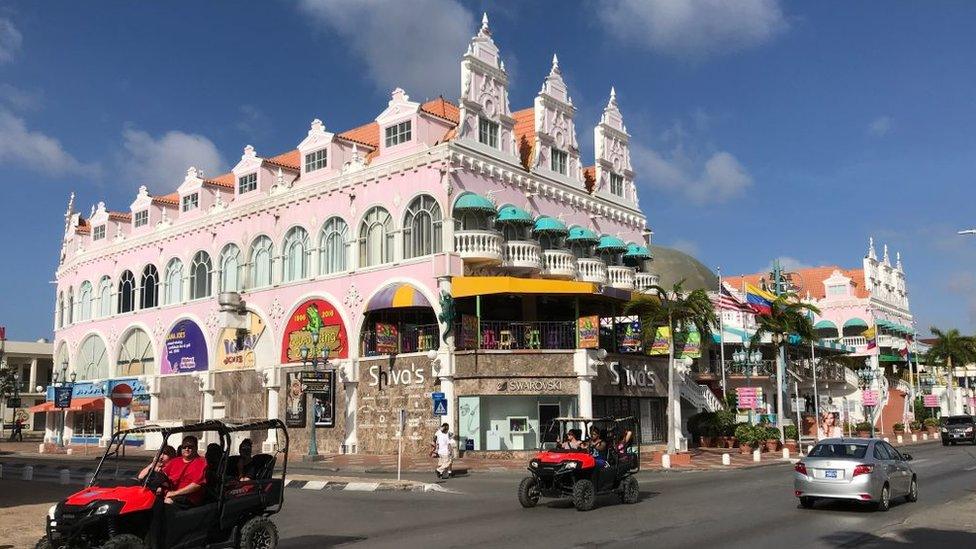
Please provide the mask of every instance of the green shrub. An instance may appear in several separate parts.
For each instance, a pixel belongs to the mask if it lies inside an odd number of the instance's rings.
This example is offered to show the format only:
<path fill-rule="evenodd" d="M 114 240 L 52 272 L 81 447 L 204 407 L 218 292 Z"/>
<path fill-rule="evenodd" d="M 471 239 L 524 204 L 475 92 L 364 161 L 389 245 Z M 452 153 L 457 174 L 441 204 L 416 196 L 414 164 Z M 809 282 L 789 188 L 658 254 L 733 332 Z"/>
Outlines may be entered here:
<path fill-rule="evenodd" d="M 740 445 L 746 444 L 744 445 L 755 446 L 755 428 L 747 423 L 740 423 L 735 427 L 734 436 L 738 440 Z"/>
<path fill-rule="evenodd" d="M 920 430 L 922 427 L 922 423 L 919 421 L 911 421 L 910 424 L 911 430 L 916 431 Z"/>
<path fill-rule="evenodd" d="M 713 419 L 714 413 L 705 411 L 695 414 L 689 417 L 687 423 L 687 429 L 695 439 L 701 436 L 711 436 L 708 432 L 710 423 L 714 423 Z"/>
<path fill-rule="evenodd" d="M 923 424 L 927 427 L 938 427 L 939 425 L 939 419 L 930 417 L 923 420 Z"/>
<path fill-rule="evenodd" d="M 893 429 L 896 431 L 903 431 L 904 429 L 904 424 L 902 423 L 896 423 L 893 425 Z"/>
<path fill-rule="evenodd" d="M 765 428 L 764 436 L 764 440 L 780 440 L 780 432 L 778 428 L 774 426 L 770 425 Z"/>
<path fill-rule="evenodd" d="M 871 423 L 867 421 L 863 421 L 858 423 L 855 425 L 855 430 L 858 431 L 868 431 L 868 433 L 871 429 Z"/>
<path fill-rule="evenodd" d="M 734 436 L 736 425 L 736 413 L 730 409 L 722 410 L 715 413 L 715 418 L 716 436 Z"/>
<path fill-rule="evenodd" d="M 799 431 L 796 425 L 787 425 L 784 429 L 785 434 L 785 438 L 789 440 L 799 440 Z"/>

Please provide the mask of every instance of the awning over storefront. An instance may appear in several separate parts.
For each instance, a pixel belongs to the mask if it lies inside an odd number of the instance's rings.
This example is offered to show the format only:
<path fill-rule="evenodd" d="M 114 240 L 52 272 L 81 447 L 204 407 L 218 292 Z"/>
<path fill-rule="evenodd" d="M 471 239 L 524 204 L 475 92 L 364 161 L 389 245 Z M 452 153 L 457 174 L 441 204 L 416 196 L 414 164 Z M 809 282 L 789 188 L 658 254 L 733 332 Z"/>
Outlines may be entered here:
<path fill-rule="evenodd" d="M 597 250 L 616 251 L 627 251 L 627 245 L 620 239 L 615 236 L 609 235 L 602 235 L 596 248 Z"/>
<path fill-rule="evenodd" d="M 368 311 L 383 309 L 409 307 L 431 307 L 430 303 L 423 294 L 414 287 L 408 284 L 394 284 L 383 289 L 371 298 L 366 309 Z"/>
<path fill-rule="evenodd" d="M 633 243 L 627 244 L 627 250 L 623 257 L 638 259 L 646 259 L 651 258 L 651 254 L 649 250 L 645 247 Z"/>
<path fill-rule="evenodd" d="M 496 207 L 486 198 L 472 192 L 464 192 L 455 201 L 453 209 L 456 211 L 479 211 L 496 214 Z"/>
<path fill-rule="evenodd" d="M 844 323 L 843 328 L 862 328 L 867 329 L 869 325 L 865 321 L 859 318 L 851 318 Z"/>
<path fill-rule="evenodd" d="M 561 280 L 531 279 L 501 276 L 491 277 L 455 277 L 452 281 L 452 296 L 457 298 L 496 294 L 538 294 L 561 295 L 601 295 L 623 300 L 629 300 L 631 296 L 631 291 L 599 285 L 595 283 Z"/>
<path fill-rule="evenodd" d="M 104 398 L 100 397 L 94 397 L 92 398 L 73 398 L 70 407 L 65 410 L 69 411 L 91 411 L 104 409 Z M 62 410 L 55 407 L 53 402 L 50 401 L 34 406 L 28 409 L 29 412 L 34 413 L 53 412 Z"/>
<path fill-rule="evenodd" d="M 529 225 L 534 224 L 534 219 L 528 212 L 514 205 L 504 205 L 499 210 L 496 221 L 502 223 L 506 222 L 511 223 L 524 224 Z"/>
<path fill-rule="evenodd" d="M 534 232 L 540 233 L 544 232 L 560 234 L 567 234 L 568 230 L 563 222 L 555 218 L 548 216 L 541 216 L 536 219 L 533 229 Z"/>
<path fill-rule="evenodd" d="M 596 233 L 589 229 L 577 226 L 572 226 L 569 230 L 567 241 L 592 242 L 599 242 L 599 237 Z"/>
<path fill-rule="evenodd" d="M 55 410 L 53 402 L 46 402 L 30 407 L 27 411 L 30 413 L 39 413 L 50 412 Z"/>

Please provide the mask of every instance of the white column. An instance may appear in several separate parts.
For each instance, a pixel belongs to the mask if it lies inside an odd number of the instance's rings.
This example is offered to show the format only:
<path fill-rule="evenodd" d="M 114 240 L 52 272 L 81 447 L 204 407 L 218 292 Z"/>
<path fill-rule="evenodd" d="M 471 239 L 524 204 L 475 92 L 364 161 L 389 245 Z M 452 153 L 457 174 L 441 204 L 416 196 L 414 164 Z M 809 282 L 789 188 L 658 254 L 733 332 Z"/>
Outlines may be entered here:
<path fill-rule="evenodd" d="M 579 408 L 579 416 L 586 418 L 593 417 L 592 384 L 593 376 L 587 375 L 578 375 L 579 387 L 579 400 L 578 404 Z"/>
<path fill-rule="evenodd" d="M 345 408 L 344 412 L 345 424 L 345 436 L 344 443 L 347 453 L 358 453 L 358 397 L 359 373 L 358 358 L 351 358 L 341 364 L 337 375 L 345 393 Z"/>
<path fill-rule="evenodd" d="M 265 370 L 263 374 L 265 376 L 263 386 L 267 392 L 268 399 L 267 414 L 267 419 L 278 419 L 280 415 L 279 410 L 280 368 L 278 366 Z M 272 454 L 277 450 L 278 446 L 277 429 L 268 429 L 267 437 L 262 446 L 262 452 Z"/>
<path fill-rule="evenodd" d="M 146 379 L 150 398 L 150 412 L 149 419 L 151 423 L 158 421 L 159 417 L 160 376 L 153 376 Z"/>
<path fill-rule="evenodd" d="M 99 447 L 106 447 L 110 442 L 114 431 L 115 425 L 113 418 L 114 405 L 110 399 L 106 396 L 104 398 L 103 421 L 103 433 L 99 441 Z"/>
<path fill-rule="evenodd" d="M 45 414 L 45 420 L 44 443 L 55 443 L 56 441 L 57 430 L 56 425 L 59 420 L 56 414 L 47 412 Z"/>
<path fill-rule="evenodd" d="M 73 412 L 63 412 L 63 411 L 58 414 L 62 416 L 58 419 L 64 422 L 63 436 L 63 440 L 65 445 L 69 444 L 72 436 L 73 436 Z"/>
<path fill-rule="evenodd" d="M 37 379 L 38 359 L 35 357 L 31 359 L 29 373 L 29 383 L 28 390 L 25 392 L 31 393 L 35 393 L 37 384 Z"/>

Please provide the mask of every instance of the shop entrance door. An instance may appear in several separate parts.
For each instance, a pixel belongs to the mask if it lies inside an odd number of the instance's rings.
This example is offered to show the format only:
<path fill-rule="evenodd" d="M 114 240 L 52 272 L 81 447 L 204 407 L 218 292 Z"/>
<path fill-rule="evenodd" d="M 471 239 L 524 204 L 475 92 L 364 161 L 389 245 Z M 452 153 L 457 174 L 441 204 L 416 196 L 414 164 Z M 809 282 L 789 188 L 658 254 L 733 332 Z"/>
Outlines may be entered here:
<path fill-rule="evenodd" d="M 558 442 L 558 429 L 552 428 L 553 422 L 560 414 L 560 404 L 538 404 L 539 419 L 540 439 L 541 443 L 551 442 L 553 443 Z"/>

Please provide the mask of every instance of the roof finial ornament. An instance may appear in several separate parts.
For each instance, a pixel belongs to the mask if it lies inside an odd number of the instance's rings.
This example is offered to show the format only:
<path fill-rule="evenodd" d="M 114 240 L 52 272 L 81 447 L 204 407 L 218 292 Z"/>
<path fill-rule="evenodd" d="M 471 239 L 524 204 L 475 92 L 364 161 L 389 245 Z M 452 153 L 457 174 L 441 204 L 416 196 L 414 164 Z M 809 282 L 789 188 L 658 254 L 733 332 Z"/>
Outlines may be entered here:
<path fill-rule="evenodd" d="M 902 270 L 902 262 L 900 252 L 899 250 L 897 253 L 896 251 L 896 269 L 900 271 Z"/>
<path fill-rule="evenodd" d="M 553 54 L 552 62 L 551 73 L 560 73 L 558 58 L 556 53 Z"/>
<path fill-rule="evenodd" d="M 875 260 L 877 259 L 877 255 L 875 249 L 873 237 L 869 237 L 869 248 L 867 257 L 870 259 Z"/>
<path fill-rule="evenodd" d="M 72 191 L 70 194 L 68 203 L 67 208 L 65 214 L 66 217 L 70 217 L 74 213 L 74 209 L 75 193 Z"/>
<path fill-rule="evenodd" d="M 888 247 L 886 243 L 883 247 L 883 260 L 884 264 L 889 265 L 890 265 L 890 262 L 889 258 Z"/>
<path fill-rule="evenodd" d="M 489 27 L 489 23 L 487 13 L 483 11 L 482 25 L 480 29 L 479 33 L 486 36 L 490 36 L 491 33 Z"/>

